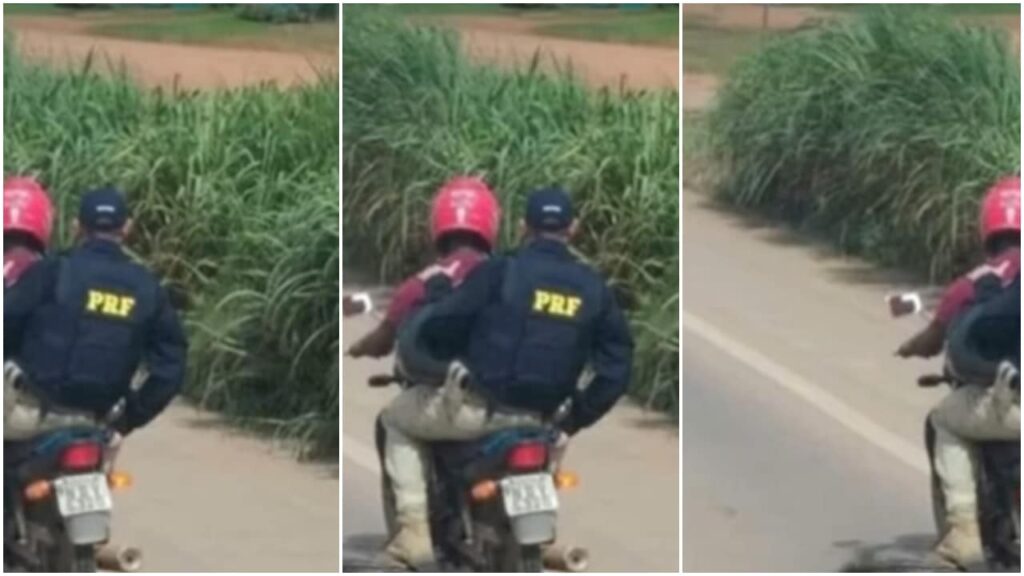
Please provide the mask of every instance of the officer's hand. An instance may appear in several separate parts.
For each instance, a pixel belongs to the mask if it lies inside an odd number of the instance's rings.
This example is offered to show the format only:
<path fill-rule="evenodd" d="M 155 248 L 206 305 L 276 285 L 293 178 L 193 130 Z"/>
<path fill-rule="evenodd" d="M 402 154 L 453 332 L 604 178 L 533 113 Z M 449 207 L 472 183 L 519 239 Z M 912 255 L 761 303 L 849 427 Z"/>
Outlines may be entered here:
<path fill-rule="evenodd" d="M 570 438 L 568 434 L 564 432 L 560 432 L 555 444 L 555 450 L 564 449 L 568 445 Z"/>
<path fill-rule="evenodd" d="M 107 460 L 106 464 L 108 472 L 113 471 L 124 439 L 124 435 L 114 430 L 111 437 L 108 442 L 107 451 Z"/>
<path fill-rule="evenodd" d="M 448 369 L 446 380 L 446 383 L 450 383 L 456 385 L 463 385 L 471 375 L 467 367 L 460 362 L 456 361 L 450 363 Z"/>
<path fill-rule="evenodd" d="M 1002 362 L 998 368 L 995 383 L 995 387 L 1000 388 L 1007 388 L 1011 390 L 1019 390 L 1020 382 L 1020 372 L 1012 362 Z"/>
<path fill-rule="evenodd" d="M 22 372 L 19 366 L 14 361 L 4 362 L 4 379 L 5 383 L 14 383 L 22 376 Z"/>
<path fill-rule="evenodd" d="M 565 456 L 570 438 L 570 436 L 564 432 L 559 432 L 559 435 L 554 444 L 552 460 L 556 471 L 560 470 L 563 461 Z"/>

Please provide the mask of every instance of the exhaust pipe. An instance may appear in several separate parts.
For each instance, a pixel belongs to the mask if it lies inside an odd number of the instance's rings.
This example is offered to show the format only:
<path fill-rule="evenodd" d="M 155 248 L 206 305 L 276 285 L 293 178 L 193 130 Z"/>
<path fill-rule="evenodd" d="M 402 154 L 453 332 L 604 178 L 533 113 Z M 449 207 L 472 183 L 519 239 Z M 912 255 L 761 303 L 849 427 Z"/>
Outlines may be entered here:
<path fill-rule="evenodd" d="M 105 570 L 119 572 L 138 572 L 142 566 L 142 552 L 139 548 L 120 545 L 108 544 L 99 548 L 96 554 L 97 566 Z"/>
<path fill-rule="evenodd" d="M 589 552 L 584 548 L 576 546 L 552 545 L 544 548 L 542 554 L 542 559 L 544 567 L 550 570 L 565 572 L 582 572 L 587 569 L 589 562 Z"/>

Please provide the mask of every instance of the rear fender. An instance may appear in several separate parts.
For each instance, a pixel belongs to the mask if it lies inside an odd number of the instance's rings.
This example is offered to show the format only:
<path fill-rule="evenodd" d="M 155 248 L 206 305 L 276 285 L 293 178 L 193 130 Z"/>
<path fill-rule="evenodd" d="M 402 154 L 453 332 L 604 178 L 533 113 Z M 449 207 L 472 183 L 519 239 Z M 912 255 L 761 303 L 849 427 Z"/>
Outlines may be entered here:
<path fill-rule="evenodd" d="M 521 546 L 527 546 L 547 544 L 552 542 L 556 539 L 557 512 L 545 512 L 526 515 L 511 519 L 510 523 L 514 537 Z"/>
<path fill-rule="evenodd" d="M 69 518 L 64 520 L 65 531 L 70 542 L 76 546 L 84 546 L 101 544 L 109 541 L 110 533 L 111 514 L 107 512 L 100 512 Z"/>

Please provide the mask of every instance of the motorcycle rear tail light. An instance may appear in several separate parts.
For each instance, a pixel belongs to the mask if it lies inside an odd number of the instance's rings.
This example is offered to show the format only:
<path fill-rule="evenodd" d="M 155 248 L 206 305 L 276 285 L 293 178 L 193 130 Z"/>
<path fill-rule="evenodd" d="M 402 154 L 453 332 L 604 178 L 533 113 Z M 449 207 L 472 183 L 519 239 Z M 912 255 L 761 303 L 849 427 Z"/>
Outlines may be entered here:
<path fill-rule="evenodd" d="M 102 456 L 102 446 L 94 442 L 80 442 L 69 445 L 64 451 L 61 456 L 60 461 L 61 468 L 66 471 L 77 471 L 94 470 L 100 467 Z"/>
<path fill-rule="evenodd" d="M 540 442 L 521 443 L 514 447 L 508 452 L 506 461 L 508 466 L 511 470 L 521 471 L 536 470 L 542 468 L 547 463 L 548 453 L 548 448 L 546 444 Z"/>

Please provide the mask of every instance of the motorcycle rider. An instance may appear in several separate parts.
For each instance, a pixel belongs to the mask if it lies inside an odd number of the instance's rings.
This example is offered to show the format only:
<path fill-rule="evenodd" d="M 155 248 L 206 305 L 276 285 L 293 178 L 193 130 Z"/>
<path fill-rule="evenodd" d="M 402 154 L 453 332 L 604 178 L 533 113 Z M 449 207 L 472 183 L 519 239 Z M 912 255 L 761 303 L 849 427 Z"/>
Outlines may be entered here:
<path fill-rule="evenodd" d="M 5 288 L 13 284 L 27 268 L 43 257 L 50 244 L 53 229 L 55 213 L 54 206 L 45 188 L 34 179 L 25 177 L 4 179 L 3 203 L 4 213 L 4 282 Z"/>
<path fill-rule="evenodd" d="M 962 567 L 973 565 L 984 559 L 977 517 L 976 489 L 970 452 L 970 440 L 1011 440 L 1020 438 L 1019 398 L 1016 410 L 997 409 L 993 399 L 994 387 L 966 383 L 954 390 L 930 413 L 929 420 L 936 433 L 933 464 L 945 496 L 947 529 L 935 545 L 935 552 L 944 559 Z M 934 318 L 926 328 L 902 345 L 896 353 L 902 357 L 932 357 L 942 352 L 951 322 L 974 301 L 978 280 L 991 276 L 1007 287 L 1020 274 L 1020 181 L 1019 176 L 1001 180 L 988 191 L 981 204 L 980 215 L 981 240 L 986 254 L 986 262 L 955 281 L 945 291 Z"/>
<path fill-rule="evenodd" d="M 383 320 L 375 329 L 350 347 L 348 354 L 355 358 L 365 357 L 380 358 L 392 353 L 401 323 L 423 303 L 426 293 L 426 281 L 435 275 L 442 274 L 450 278 L 455 285 L 459 284 L 473 268 L 488 258 L 497 243 L 501 214 L 500 205 L 493 192 L 483 180 L 470 177 L 456 177 L 443 184 L 432 202 L 430 233 L 437 258 L 434 263 L 402 283 L 390 303 Z M 355 304 L 346 301 L 346 307 L 355 309 Z"/>
<path fill-rule="evenodd" d="M 989 384 L 1001 377 L 1014 377 L 1013 371 L 1019 371 L 1021 350 L 1020 341 L 1020 273 L 1007 288 L 982 282 L 991 294 L 982 295 L 973 306 L 954 321 L 947 349 L 947 365 L 956 376 L 965 381 Z"/>
<path fill-rule="evenodd" d="M 122 246 L 132 226 L 122 193 L 110 187 L 89 191 L 82 197 L 75 232 L 78 244 L 65 255 L 47 258 L 28 268 L 17 283 L 4 292 L 4 360 L 16 360 L 25 377 L 5 378 L 4 441 L 26 440 L 44 432 L 71 425 L 96 424 L 108 415 L 122 398 L 126 401 L 123 414 L 111 427 L 123 436 L 146 424 L 162 412 L 181 389 L 185 373 L 187 345 L 183 328 L 165 290 L 151 272 L 129 260 Z M 149 375 L 142 386 L 133 391 L 131 381 L 141 363 L 145 363 Z"/>
<path fill-rule="evenodd" d="M 418 568 L 434 561 L 428 519 L 422 441 L 473 440 L 498 430 L 546 423 L 568 399 L 573 398 L 571 413 L 559 426 L 570 436 L 600 420 L 626 391 L 631 375 L 633 343 L 628 325 L 609 287 L 596 272 L 572 256 L 568 243 L 578 228 L 569 195 L 561 188 L 546 188 L 530 194 L 523 228 L 525 243 L 516 252 L 481 263 L 454 292 L 418 312 L 403 328 L 399 338 L 399 361 L 415 371 L 421 365 L 436 372 L 436 365 L 448 367 L 442 386 L 418 385 L 404 390 L 384 411 L 386 467 L 395 489 L 398 532 L 385 550 L 392 559 Z M 580 392 L 577 385 L 588 361 L 595 373 L 590 385 Z"/>

